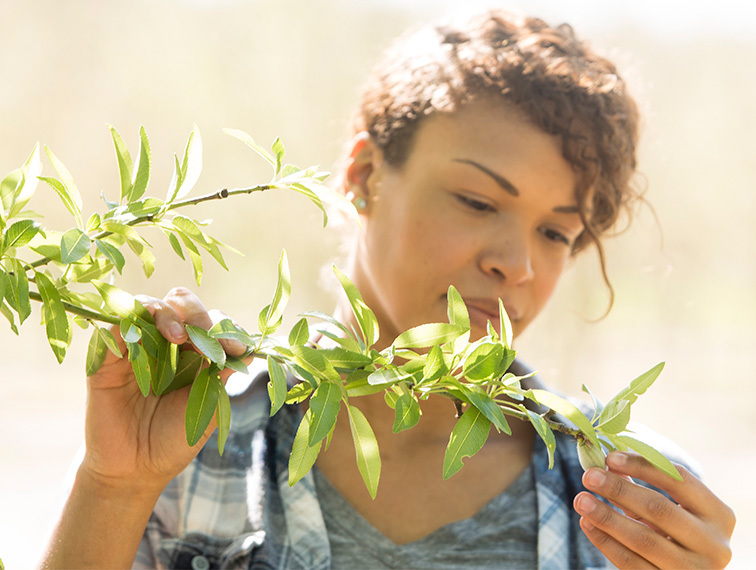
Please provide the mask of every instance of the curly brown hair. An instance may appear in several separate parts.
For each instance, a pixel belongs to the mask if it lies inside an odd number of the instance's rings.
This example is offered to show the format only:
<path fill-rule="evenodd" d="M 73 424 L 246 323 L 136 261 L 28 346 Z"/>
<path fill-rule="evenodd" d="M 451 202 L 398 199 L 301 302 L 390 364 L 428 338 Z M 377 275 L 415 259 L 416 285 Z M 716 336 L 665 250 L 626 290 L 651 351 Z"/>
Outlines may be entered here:
<path fill-rule="evenodd" d="M 365 86 L 353 127 L 356 132 L 367 130 L 391 166 L 400 167 L 409 156 L 416 131 L 423 118 L 438 112 L 449 113 L 477 99 L 494 96 L 514 105 L 537 127 L 562 139 L 562 154 L 577 173 L 576 195 L 585 229 L 574 245 L 573 254 L 592 242 L 596 246 L 603 275 L 613 302 L 613 290 L 606 271 L 604 251 L 599 238 L 617 222 L 622 213 L 631 214 L 630 206 L 639 193 L 632 183 L 635 170 L 639 115 L 636 105 L 614 65 L 576 37 L 572 28 L 565 24 L 552 28 L 541 19 L 517 16 L 503 11 L 493 10 L 464 22 L 449 24 L 432 24 L 410 30 L 392 44 L 374 68 Z"/>

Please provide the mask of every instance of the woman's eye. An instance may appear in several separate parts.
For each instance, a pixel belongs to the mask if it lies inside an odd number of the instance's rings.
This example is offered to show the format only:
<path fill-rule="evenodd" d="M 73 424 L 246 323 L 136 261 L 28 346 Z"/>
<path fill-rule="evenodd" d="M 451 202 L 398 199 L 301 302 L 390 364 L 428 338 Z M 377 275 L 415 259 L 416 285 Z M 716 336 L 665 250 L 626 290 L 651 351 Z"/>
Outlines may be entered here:
<path fill-rule="evenodd" d="M 494 207 L 487 203 L 464 195 L 457 195 L 457 199 L 462 203 L 472 209 L 478 211 L 495 211 Z"/>
<path fill-rule="evenodd" d="M 571 245 L 571 240 L 566 236 L 560 232 L 549 228 L 542 228 L 541 232 L 548 240 L 563 244 L 569 246 Z"/>

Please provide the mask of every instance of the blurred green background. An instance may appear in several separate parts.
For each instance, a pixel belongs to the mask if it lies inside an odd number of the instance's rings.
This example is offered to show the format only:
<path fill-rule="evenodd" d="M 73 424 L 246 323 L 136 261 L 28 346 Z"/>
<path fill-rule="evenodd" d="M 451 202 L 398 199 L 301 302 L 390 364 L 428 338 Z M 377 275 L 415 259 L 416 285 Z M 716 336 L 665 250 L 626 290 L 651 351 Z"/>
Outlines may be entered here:
<path fill-rule="evenodd" d="M 280 135 L 290 162 L 336 170 L 359 87 L 379 50 L 412 23 L 468 7 L 499 6 L 538 15 L 553 23 L 566 21 L 620 66 L 644 112 L 640 170 L 651 208 L 642 208 L 630 229 L 608 243 L 609 271 L 618 296 L 611 314 L 598 322 L 608 298 L 591 251 L 578 258 L 546 312 L 517 343 L 518 352 L 554 386 L 578 397 L 582 382 L 606 399 L 635 376 L 663 359 L 667 367 L 652 391 L 636 404 L 634 417 L 677 441 L 701 461 L 707 481 L 738 513 L 733 568 L 752 568 L 756 557 L 756 495 L 751 474 L 756 465 L 753 406 L 756 402 L 756 145 L 751 141 L 756 128 L 756 9 L 740 1 L 669 3 L 535 0 L 491 2 L 296 0 L 160 0 L 110 1 L 0 0 L 0 177 L 23 163 L 37 140 L 51 147 L 72 173 L 85 199 L 85 212 L 102 211 L 101 192 L 116 196 L 119 177 L 107 123 L 115 125 L 135 152 L 141 123 L 151 137 L 153 174 L 148 194 L 164 196 L 172 171 L 173 153 L 181 153 L 193 123 L 202 131 L 205 167 L 194 194 L 267 180 L 267 165 L 221 130 L 226 126 L 245 130 L 266 146 Z M 18 338 L 0 321 L 0 430 L 0 555 L 9 569 L 33 567 L 61 498 L 62 482 L 83 435 L 85 333 L 78 329 L 65 363 L 57 366 L 42 332 L 37 307 Z M 129 290 L 161 296 L 174 284 L 192 285 L 208 305 L 222 309 L 253 330 L 258 310 L 269 301 L 275 284 L 275 268 L 282 247 L 289 253 L 294 287 L 287 324 L 303 309 L 332 310 L 334 285 L 328 266 L 339 257 L 337 231 L 322 228 L 318 211 L 299 195 L 268 194 L 203 205 L 202 218 L 214 218 L 210 233 L 243 251 L 246 257 L 227 256 L 231 274 L 208 261 L 202 288 L 194 286 L 190 265 L 182 263 L 155 237 L 159 268 L 150 280 L 143 279 L 136 261 L 118 284 Z M 65 230 L 70 222 L 53 191 L 42 185 L 30 206 L 44 214 L 47 225 Z"/>

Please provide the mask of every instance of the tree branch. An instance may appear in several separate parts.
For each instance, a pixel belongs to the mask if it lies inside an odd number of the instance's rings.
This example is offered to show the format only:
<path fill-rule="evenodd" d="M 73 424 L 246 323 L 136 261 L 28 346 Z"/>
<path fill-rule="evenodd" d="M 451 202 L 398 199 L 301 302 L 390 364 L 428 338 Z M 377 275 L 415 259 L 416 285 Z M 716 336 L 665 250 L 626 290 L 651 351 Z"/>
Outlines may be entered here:
<path fill-rule="evenodd" d="M 118 317 L 114 317 L 63 301 L 63 305 L 66 311 L 66 312 L 84 317 L 90 320 L 96 320 L 107 323 L 116 325 L 120 325 L 120 320 Z M 34 291 L 29 291 L 29 298 L 36 301 L 42 302 L 42 298 L 40 294 Z"/>

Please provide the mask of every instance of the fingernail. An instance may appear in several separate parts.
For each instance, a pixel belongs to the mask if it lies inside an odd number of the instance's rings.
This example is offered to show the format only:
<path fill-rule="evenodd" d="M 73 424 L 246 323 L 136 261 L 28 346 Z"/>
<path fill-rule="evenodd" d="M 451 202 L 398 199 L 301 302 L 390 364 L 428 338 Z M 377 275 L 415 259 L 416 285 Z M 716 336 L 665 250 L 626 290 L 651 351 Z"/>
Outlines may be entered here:
<path fill-rule="evenodd" d="M 185 330 L 183 326 L 177 322 L 173 322 L 169 328 L 170 333 L 173 338 L 178 340 L 185 338 Z"/>
<path fill-rule="evenodd" d="M 591 495 L 587 494 L 583 494 L 578 497 L 577 504 L 577 508 L 581 513 L 585 514 L 589 514 L 596 509 L 596 501 Z"/>
<path fill-rule="evenodd" d="M 599 469 L 591 469 L 585 473 L 584 477 L 585 483 L 592 487 L 597 487 L 602 485 L 606 480 L 606 471 Z"/>
<path fill-rule="evenodd" d="M 607 463 L 612 466 L 618 468 L 622 468 L 626 466 L 628 461 L 628 457 L 625 453 L 619 452 L 611 452 L 607 457 Z"/>

